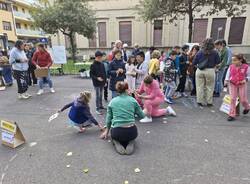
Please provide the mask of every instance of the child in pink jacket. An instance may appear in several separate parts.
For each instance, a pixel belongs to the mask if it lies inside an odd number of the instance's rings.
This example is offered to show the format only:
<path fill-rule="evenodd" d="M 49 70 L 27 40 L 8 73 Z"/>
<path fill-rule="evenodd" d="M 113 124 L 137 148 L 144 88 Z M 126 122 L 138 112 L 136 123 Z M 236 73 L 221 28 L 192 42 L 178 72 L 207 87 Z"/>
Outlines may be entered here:
<path fill-rule="evenodd" d="M 147 76 L 142 83 L 136 94 L 136 98 L 139 103 L 139 104 L 143 105 L 144 109 L 144 112 L 147 116 L 139 122 L 144 123 L 152 122 L 152 117 L 158 117 L 163 116 L 168 114 L 171 115 L 176 116 L 176 114 L 174 110 L 169 106 L 168 105 L 167 109 L 160 109 L 160 105 L 164 103 L 164 95 L 161 90 L 158 82 L 151 77 L 153 76 Z M 142 100 L 144 100 L 144 105 L 142 101 Z M 145 93 L 145 95 L 141 95 L 144 93 Z"/>
<path fill-rule="evenodd" d="M 228 69 L 225 81 L 228 85 L 229 83 L 229 88 L 231 99 L 230 113 L 229 114 L 228 121 L 232 121 L 235 120 L 236 112 L 236 105 L 237 97 L 239 97 L 240 101 L 244 108 L 243 114 L 248 114 L 250 109 L 250 106 L 247 97 L 247 83 L 250 79 L 250 70 L 248 65 L 243 55 L 242 54 L 238 54 L 233 56 L 232 63 Z"/>

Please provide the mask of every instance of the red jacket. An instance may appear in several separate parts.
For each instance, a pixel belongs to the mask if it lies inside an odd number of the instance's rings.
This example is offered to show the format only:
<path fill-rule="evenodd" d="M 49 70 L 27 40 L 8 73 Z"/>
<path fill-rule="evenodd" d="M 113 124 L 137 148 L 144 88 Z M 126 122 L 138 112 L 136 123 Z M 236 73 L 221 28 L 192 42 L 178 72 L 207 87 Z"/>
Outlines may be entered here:
<path fill-rule="evenodd" d="M 248 66 L 247 64 L 243 64 L 239 67 L 237 67 L 233 64 L 231 64 L 229 69 L 230 71 L 230 82 L 234 84 L 235 85 L 240 85 L 240 82 L 246 79 L 247 74 Z"/>
<path fill-rule="evenodd" d="M 50 55 L 47 51 L 41 52 L 43 51 L 36 51 L 33 56 L 32 61 L 33 64 L 36 65 L 37 65 L 41 67 L 49 67 L 51 66 L 53 62 L 52 63 L 52 59 Z"/>

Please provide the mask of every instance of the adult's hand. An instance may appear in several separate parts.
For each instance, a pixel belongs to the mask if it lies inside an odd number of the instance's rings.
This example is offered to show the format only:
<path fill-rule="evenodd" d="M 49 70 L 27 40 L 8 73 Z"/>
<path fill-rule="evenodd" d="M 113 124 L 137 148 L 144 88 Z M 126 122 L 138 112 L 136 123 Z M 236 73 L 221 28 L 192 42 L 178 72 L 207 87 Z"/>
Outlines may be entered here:
<path fill-rule="evenodd" d="M 100 77 L 98 77 L 97 80 L 101 82 L 104 80 Z"/>
<path fill-rule="evenodd" d="M 107 139 L 108 137 L 108 130 L 107 127 L 101 135 L 100 138 L 103 139 Z"/>
<path fill-rule="evenodd" d="M 38 65 L 36 65 L 37 70 L 38 69 L 40 69 L 42 68 Z"/>

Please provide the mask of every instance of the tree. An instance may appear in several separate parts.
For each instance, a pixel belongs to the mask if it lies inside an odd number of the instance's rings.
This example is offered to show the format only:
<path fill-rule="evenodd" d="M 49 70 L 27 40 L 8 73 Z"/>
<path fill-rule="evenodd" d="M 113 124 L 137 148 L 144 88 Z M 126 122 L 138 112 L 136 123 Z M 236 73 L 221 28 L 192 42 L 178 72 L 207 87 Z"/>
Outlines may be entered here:
<path fill-rule="evenodd" d="M 216 14 L 224 10 L 229 17 L 238 16 L 246 12 L 246 5 L 249 4 L 249 0 L 141 0 L 139 5 L 137 7 L 139 13 L 144 20 L 147 21 L 162 17 L 168 17 L 170 24 L 181 17 L 188 15 L 189 19 L 189 32 L 188 41 L 190 42 L 192 41 L 193 25 L 194 17 L 195 13 L 200 13 L 205 6 L 207 6 L 207 11 L 200 16 L 207 16 L 211 15 Z"/>
<path fill-rule="evenodd" d="M 51 34 L 55 34 L 59 31 L 61 32 L 69 38 L 71 47 L 70 51 L 71 51 L 73 61 L 76 61 L 76 54 L 77 50 L 75 40 L 75 34 L 77 33 L 84 36 L 88 38 L 92 38 L 96 28 L 95 15 L 94 11 L 91 10 L 85 0 L 55 0 L 53 5 L 49 4 L 50 3 L 45 3 L 45 5 L 38 5 L 32 14 L 32 16 L 35 22 L 36 26 L 42 28 L 46 33 Z M 46 2 L 46 0 L 41 0 L 42 2 Z"/>

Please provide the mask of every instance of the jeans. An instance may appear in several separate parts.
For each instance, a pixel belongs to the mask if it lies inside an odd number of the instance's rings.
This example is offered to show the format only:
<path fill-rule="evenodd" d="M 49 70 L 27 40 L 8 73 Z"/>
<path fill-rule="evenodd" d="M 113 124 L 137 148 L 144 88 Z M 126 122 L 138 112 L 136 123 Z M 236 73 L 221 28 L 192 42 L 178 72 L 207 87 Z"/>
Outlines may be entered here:
<path fill-rule="evenodd" d="M 216 77 L 215 88 L 215 92 L 219 94 L 220 94 L 223 88 L 223 81 L 222 80 L 224 75 L 225 69 L 221 69 L 223 70 L 218 70 L 220 71 L 216 72 Z"/>
<path fill-rule="evenodd" d="M 166 85 L 165 89 L 166 87 L 165 94 L 166 99 L 167 98 L 171 98 L 173 95 L 175 91 L 176 85 L 174 81 L 170 82 L 166 82 Z"/>
<path fill-rule="evenodd" d="M 108 90 L 109 82 L 107 81 L 104 87 L 104 99 L 107 100 L 108 100 Z"/>
<path fill-rule="evenodd" d="M 176 91 L 183 93 L 185 91 L 186 79 L 186 75 L 182 75 L 180 78 L 179 84 L 177 90 Z"/>
<path fill-rule="evenodd" d="M 116 97 L 117 96 L 117 92 L 116 91 L 112 91 L 112 99 Z"/>
<path fill-rule="evenodd" d="M 103 87 L 95 87 L 96 95 L 96 110 L 100 110 L 103 106 L 102 103 L 103 91 Z"/>
<path fill-rule="evenodd" d="M 28 89 L 28 72 L 26 71 L 21 71 L 16 70 L 12 71 L 14 72 L 14 77 L 16 80 L 17 81 L 18 93 L 21 94 L 25 93 Z"/>
<path fill-rule="evenodd" d="M 49 72 L 47 77 L 39 78 L 38 79 L 39 83 L 38 81 L 39 87 L 41 89 L 43 89 L 44 85 L 44 84 L 48 83 L 49 87 L 52 88 L 53 87 L 52 80 L 50 78 L 50 72 Z"/>
<path fill-rule="evenodd" d="M 13 82 L 12 75 L 12 71 L 11 67 L 3 67 L 2 74 L 4 80 L 6 85 L 11 85 Z"/>

